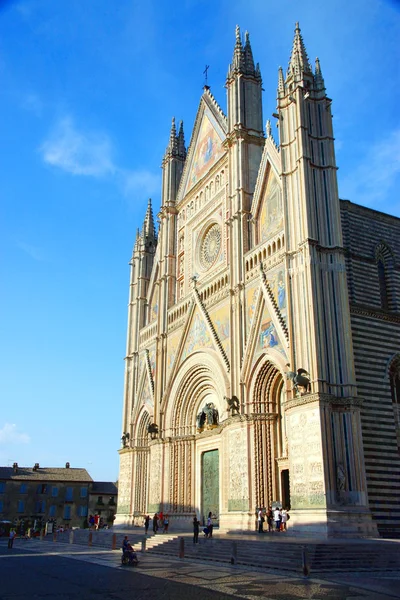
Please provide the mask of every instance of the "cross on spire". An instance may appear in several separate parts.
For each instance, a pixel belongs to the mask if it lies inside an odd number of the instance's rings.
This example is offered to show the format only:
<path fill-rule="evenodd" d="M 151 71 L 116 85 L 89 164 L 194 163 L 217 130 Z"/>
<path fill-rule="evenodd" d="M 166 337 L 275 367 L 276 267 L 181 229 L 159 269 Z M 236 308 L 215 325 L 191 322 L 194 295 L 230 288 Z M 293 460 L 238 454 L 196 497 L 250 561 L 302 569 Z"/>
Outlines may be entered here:
<path fill-rule="evenodd" d="M 204 87 L 209 87 L 208 84 L 208 73 L 209 65 L 206 65 L 204 70 L 203 73 L 205 77 Z"/>

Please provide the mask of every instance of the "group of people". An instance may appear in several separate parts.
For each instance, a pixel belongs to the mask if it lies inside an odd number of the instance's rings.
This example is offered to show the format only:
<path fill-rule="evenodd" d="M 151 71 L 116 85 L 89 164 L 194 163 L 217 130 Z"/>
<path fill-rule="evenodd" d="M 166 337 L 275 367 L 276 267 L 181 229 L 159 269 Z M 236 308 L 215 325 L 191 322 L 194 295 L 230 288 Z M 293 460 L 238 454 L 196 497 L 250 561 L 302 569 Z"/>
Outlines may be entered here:
<path fill-rule="evenodd" d="M 103 521 L 105 520 L 97 514 L 93 515 L 91 514 L 88 519 L 88 521 L 89 529 L 100 530 L 98 529 L 108 528 L 107 524 Z"/>
<path fill-rule="evenodd" d="M 163 533 L 168 533 L 169 523 L 169 518 L 168 513 L 164 515 L 162 511 L 159 513 L 155 513 L 153 517 L 153 532 L 156 534 L 161 528 Z M 147 535 L 150 524 L 151 517 L 147 514 L 144 519 L 145 534 Z"/>
<path fill-rule="evenodd" d="M 289 520 L 290 516 L 287 508 L 281 508 L 277 505 L 274 509 L 270 506 L 267 510 L 262 508 L 258 509 L 257 515 L 258 529 L 259 534 L 264 532 L 264 522 L 266 521 L 269 533 L 274 531 L 281 532 L 287 531 L 287 521 Z"/>
<path fill-rule="evenodd" d="M 213 530 L 213 519 L 212 512 L 209 512 L 207 519 L 207 524 L 203 531 L 206 538 L 212 538 Z M 195 515 L 193 519 L 193 543 L 196 544 L 198 543 L 198 539 L 200 527 L 200 522 Z"/>

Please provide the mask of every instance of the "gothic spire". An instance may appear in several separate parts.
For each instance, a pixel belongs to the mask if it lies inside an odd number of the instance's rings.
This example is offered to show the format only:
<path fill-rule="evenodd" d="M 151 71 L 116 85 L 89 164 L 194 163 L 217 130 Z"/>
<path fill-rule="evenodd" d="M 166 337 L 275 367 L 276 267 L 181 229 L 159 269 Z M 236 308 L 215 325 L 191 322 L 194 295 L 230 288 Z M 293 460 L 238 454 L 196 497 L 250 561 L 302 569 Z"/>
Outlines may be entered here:
<path fill-rule="evenodd" d="M 135 244 L 134 242 L 133 254 L 135 254 L 138 250 L 139 252 L 141 237 L 140 229 L 138 228 L 137 228 L 136 237 Z"/>
<path fill-rule="evenodd" d="M 292 50 L 289 63 L 287 74 L 289 76 L 292 74 L 297 75 L 301 75 L 301 73 L 305 73 L 312 74 L 312 71 L 307 54 L 298 21 L 296 23 L 295 32 Z"/>
<path fill-rule="evenodd" d="M 317 89 L 320 90 L 324 90 L 325 88 L 324 78 L 323 78 L 320 65 L 320 62 L 318 58 L 316 58 L 315 65 L 315 84 Z"/>
<path fill-rule="evenodd" d="M 166 150 L 166 155 L 173 155 L 177 154 L 178 150 L 178 142 L 176 134 L 175 118 L 173 116 L 172 121 L 169 143 Z"/>
<path fill-rule="evenodd" d="M 181 120 L 180 122 L 179 131 L 177 139 L 177 143 L 178 155 L 184 159 L 186 158 L 186 151 L 183 126 L 183 121 Z"/>
<path fill-rule="evenodd" d="M 253 72 L 254 74 L 255 68 L 252 51 L 249 36 L 249 34 L 246 30 L 245 35 L 244 57 L 244 59 L 246 72 L 248 73 Z"/>
<path fill-rule="evenodd" d="M 151 199 L 148 200 L 148 205 L 143 225 L 143 241 L 146 242 L 146 240 L 156 240 L 156 229 L 155 229 L 153 213 Z"/>
<path fill-rule="evenodd" d="M 240 28 L 237 24 L 235 32 L 236 39 L 232 63 L 233 70 L 243 72 L 245 64 L 244 61 L 244 55 L 243 48 L 241 40 Z"/>
<path fill-rule="evenodd" d="M 249 75 L 261 80 L 261 75 L 259 65 L 255 65 L 250 41 L 249 34 L 246 30 L 245 35 L 245 41 L 244 45 L 242 44 L 240 30 L 239 26 L 236 26 L 235 34 L 236 38 L 232 62 L 228 68 L 227 78 L 230 79 L 234 73 L 240 73 L 245 75 Z"/>

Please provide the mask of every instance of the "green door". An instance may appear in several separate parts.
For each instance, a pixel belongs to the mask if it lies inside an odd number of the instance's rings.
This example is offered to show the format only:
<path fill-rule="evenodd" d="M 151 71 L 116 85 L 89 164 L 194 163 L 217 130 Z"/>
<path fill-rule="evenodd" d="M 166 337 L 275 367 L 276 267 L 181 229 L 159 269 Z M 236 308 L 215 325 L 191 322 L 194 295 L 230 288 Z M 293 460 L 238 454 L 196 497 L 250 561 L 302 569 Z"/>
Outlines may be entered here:
<path fill-rule="evenodd" d="M 211 510 L 213 516 L 214 526 L 219 526 L 219 450 L 213 450 L 202 453 L 202 516 L 204 516 L 206 522 L 208 514 Z"/>

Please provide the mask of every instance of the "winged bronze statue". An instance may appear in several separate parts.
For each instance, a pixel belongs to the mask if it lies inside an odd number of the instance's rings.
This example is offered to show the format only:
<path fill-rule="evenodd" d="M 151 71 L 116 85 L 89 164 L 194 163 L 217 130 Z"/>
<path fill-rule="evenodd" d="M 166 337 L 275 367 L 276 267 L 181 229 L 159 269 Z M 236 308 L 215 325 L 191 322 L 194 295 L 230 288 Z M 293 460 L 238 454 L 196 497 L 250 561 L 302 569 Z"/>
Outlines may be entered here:
<path fill-rule="evenodd" d="M 297 396 L 301 395 L 301 392 L 299 388 L 303 388 L 304 392 L 302 393 L 307 393 L 311 391 L 311 377 L 309 373 L 305 369 L 299 368 L 296 373 L 291 371 L 287 372 L 287 378 L 293 382 L 293 386 L 296 391 Z"/>

